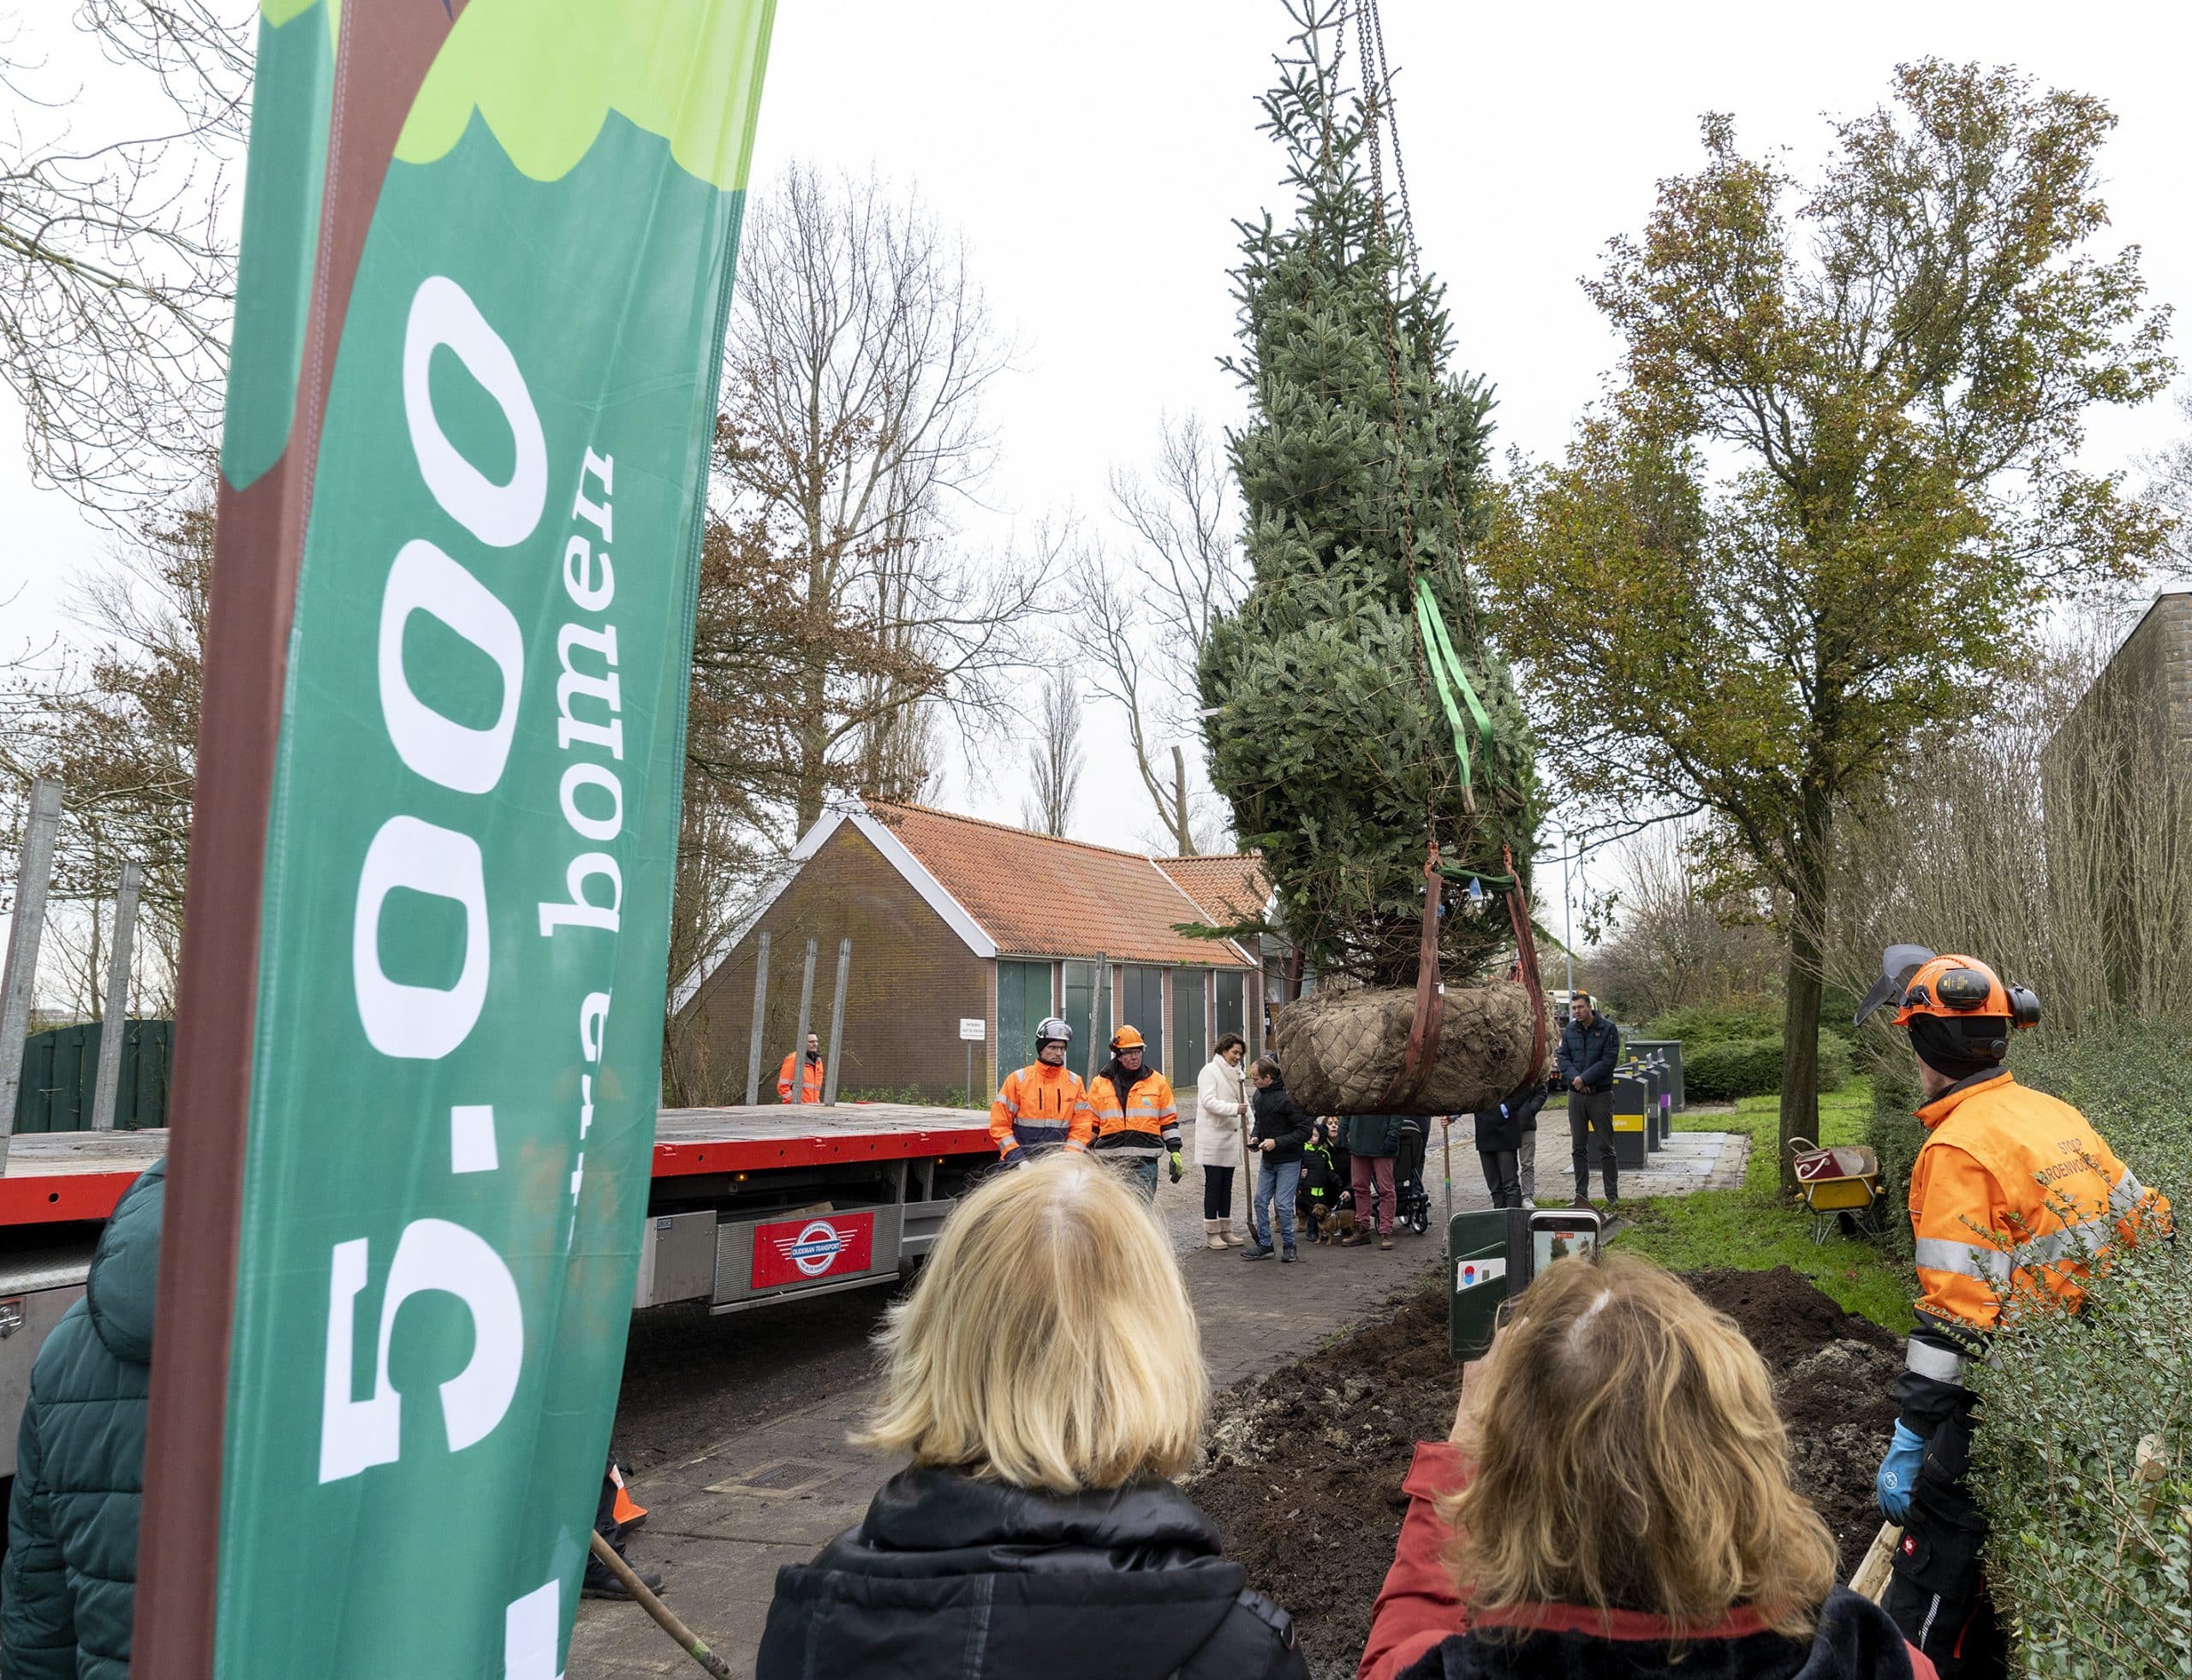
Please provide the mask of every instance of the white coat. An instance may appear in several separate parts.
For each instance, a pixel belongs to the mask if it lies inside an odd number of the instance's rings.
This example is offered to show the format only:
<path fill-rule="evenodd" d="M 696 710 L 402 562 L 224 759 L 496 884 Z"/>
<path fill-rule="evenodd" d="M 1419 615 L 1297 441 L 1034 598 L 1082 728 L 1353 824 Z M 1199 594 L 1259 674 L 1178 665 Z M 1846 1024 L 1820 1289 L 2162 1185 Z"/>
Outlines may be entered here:
<path fill-rule="evenodd" d="M 1197 1080 L 1195 1158 L 1198 1165 L 1241 1168 L 1244 1164 L 1241 1117 L 1248 1104 L 1245 1068 L 1235 1069 L 1220 1057 L 1213 1057 L 1204 1067 Z"/>

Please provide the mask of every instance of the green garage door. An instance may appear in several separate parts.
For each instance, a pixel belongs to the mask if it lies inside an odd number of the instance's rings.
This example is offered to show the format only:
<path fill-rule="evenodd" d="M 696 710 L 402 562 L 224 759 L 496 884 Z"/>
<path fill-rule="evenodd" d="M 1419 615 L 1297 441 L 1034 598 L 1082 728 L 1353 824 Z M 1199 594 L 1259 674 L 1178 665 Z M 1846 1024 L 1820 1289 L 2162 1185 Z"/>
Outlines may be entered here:
<path fill-rule="evenodd" d="M 1171 1019 L 1174 1064 L 1170 1071 L 1176 1086 L 1194 1083 L 1206 1059 L 1206 1009 L 1212 974 L 1208 969 L 1182 968 L 1173 970 Z"/>
<path fill-rule="evenodd" d="M 1108 1060 L 1108 1041 L 1111 1033 L 1110 985 L 1105 986 L 1102 998 L 1095 997 L 1098 965 L 1095 962 L 1068 961 L 1063 964 L 1064 994 L 1061 1016 L 1073 1029 L 1074 1040 L 1068 1065 L 1086 1075 Z M 1115 982 L 1117 970 L 1106 968 L 1106 978 Z"/>
<path fill-rule="evenodd" d="M 1167 1070 L 1163 996 L 1164 969 L 1154 966 L 1127 965 L 1121 968 L 1123 985 L 1121 1024 L 1137 1027 L 1146 1042 L 1144 1067 Z"/>
<path fill-rule="evenodd" d="M 998 964 L 998 1039 L 996 1057 L 1001 1081 L 1004 1074 L 1034 1060 L 1033 1034 L 1039 1022 L 1052 1013 L 1051 963 L 1000 960 Z"/>
<path fill-rule="evenodd" d="M 1213 974 L 1215 1030 L 1218 1037 L 1230 1033 L 1247 1038 L 1244 1028 L 1247 977 L 1237 972 L 1218 971 Z"/>

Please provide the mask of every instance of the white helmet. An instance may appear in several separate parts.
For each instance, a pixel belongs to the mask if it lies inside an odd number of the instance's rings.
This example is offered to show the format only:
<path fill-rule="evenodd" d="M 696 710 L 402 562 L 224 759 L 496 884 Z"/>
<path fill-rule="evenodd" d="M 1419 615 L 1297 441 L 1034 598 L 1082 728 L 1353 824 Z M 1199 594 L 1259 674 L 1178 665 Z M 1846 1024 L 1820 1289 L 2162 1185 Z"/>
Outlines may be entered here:
<path fill-rule="evenodd" d="M 1067 1022 L 1057 1017 L 1047 1017 L 1039 1022 L 1035 1028 L 1034 1041 L 1038 1048 L 1046 1042 L 1057 1042 L 1070 1045 L 1072 1039 L 1072 1031 Z"/>

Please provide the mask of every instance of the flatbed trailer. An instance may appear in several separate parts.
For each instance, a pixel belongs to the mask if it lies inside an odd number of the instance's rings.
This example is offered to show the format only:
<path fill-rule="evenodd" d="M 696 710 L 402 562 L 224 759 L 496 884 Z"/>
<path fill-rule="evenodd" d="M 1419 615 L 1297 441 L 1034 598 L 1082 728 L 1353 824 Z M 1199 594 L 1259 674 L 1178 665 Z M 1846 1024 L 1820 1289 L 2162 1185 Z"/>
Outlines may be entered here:
<path fill-rule="evenodd" d="M 635 1312 L 682 1302 L 705 1303 L 712 1313 L 739 1312 L 790 1296 L 825 1294 L 892 1282 L 929 1252 L 952 1205 L 997 1158 L 980 1111 L 887 1103 L 661 1110 L 658 1117 L 649 1203 L 634 1305 Z M 25 1134 L 13 1138 L 0 1187 L 0 1477 L 15 1473 L 16 1428 L 39 1347 L 68 1308 L 81 1296 L 99 1230 L 133 1181 L 167 1151 L 165 1129 Z"/>

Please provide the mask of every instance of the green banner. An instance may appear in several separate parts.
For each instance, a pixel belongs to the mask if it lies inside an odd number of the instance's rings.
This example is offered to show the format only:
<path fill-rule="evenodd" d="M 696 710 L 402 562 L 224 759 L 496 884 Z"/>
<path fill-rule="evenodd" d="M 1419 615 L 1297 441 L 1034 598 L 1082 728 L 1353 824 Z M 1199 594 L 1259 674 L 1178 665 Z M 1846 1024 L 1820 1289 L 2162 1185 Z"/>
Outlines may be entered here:
<path fill-rule="evenodd" d="M 649 1182 L 696 564 L 723 332 L 771 0 L 474 0 L 451 13 L 439 0 L 265 0 L 223 474 L 223 546 L 290 544 L 294 586 L 268 801 L 223 1457 L 214 1669 L 227 1680 L 457 1676 L 551 1680 L 561 1673 L 616 1403 Z M 253 500 L 278 467 L 306 486 L 277 506 Z"/>

